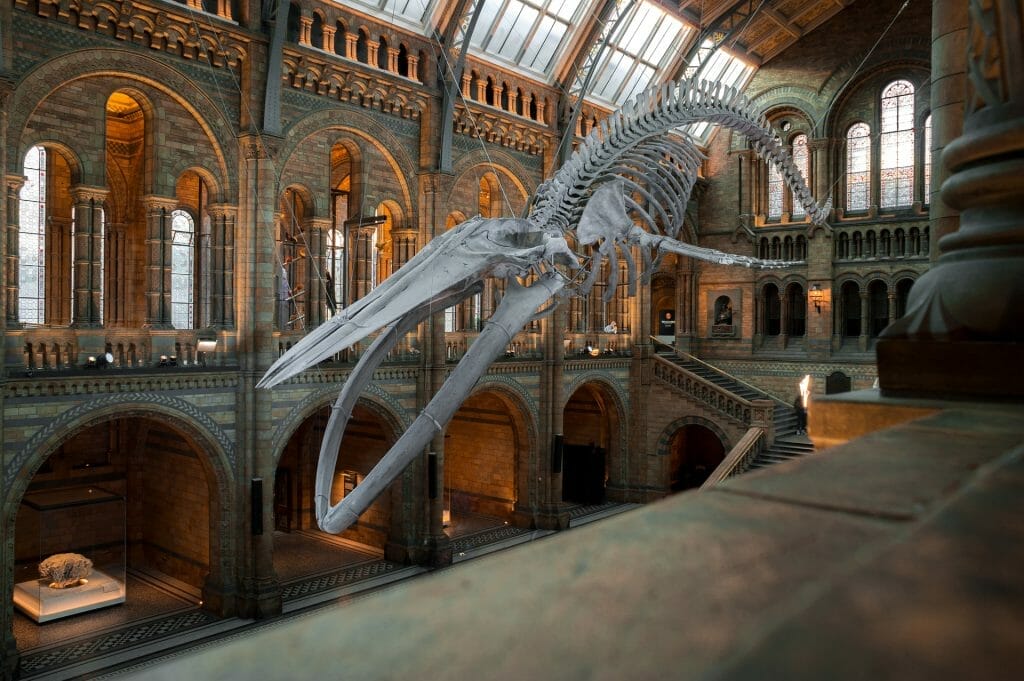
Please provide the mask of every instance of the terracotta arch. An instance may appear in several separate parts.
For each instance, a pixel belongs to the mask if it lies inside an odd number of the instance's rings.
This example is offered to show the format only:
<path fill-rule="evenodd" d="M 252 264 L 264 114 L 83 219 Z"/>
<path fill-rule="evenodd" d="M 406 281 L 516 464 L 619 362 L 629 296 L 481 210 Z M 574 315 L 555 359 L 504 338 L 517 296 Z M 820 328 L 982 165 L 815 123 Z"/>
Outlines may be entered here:
<path fill-rule="evenodd" d="M 115 48 L 86 48 L 44 62 L 25 75 L 10 100 L 9 138 L 19 139 L 17 158 L 24 158 L 22 150 L 38 142 L 25 132 L 32 115 L 52 91 L 83 79 L 109 77 L 129 88 L 134 83 L 153 88 L 182 106 L 193 118 L 209 140 L 220 176 L 225 178 L 220 184 L 228 195 L 235 193 L 237 180 L 231 169 L 236 167 L 238 145 L 234 127 L 214 100 L 191 79 L 165 63 L 147 55 Z M 83 182 L 97 182 L 88 173 L 84 173 Z M 110 64 L 118 64 L 118 70 L 111 70 Z"/>
<path fill-rule="evenodd" d="M 162 395 L 140 395 L 130 398 L 111 396 L 116 399 L 99 399 L 101 406 L 94 408 L 96 401 L 85 403 L 70 410 L 28 441 L 22 453 L 15 461 L 21 464 L 11 481 L 3 508 L 3 518 L 11 543 L 14 537 L 17 512 L 29 484 L 39 469 L 57 448 L 76 433 L 102 424 L 127 418 L 137 418 L 155 420 L 167 425 L 183 436 L 200 455 L 198 459 L 207 479 L 210 504 L 209 522 L 210 544 L 209 572 L 204 590 L 204 600 L 208 607 L 224 615 L 232 613 L 235 604 L 225 597 L 233 591 L 234 569 L 233 536 L 221 530 L 236 524 L 231 511 L 236 507 L 233 483 L 234 451 L 229 439 L 210 418 L 188 403 Z M 13 560 L 7 560 L 3 566 L 9 583 L 13 584 Z"/>

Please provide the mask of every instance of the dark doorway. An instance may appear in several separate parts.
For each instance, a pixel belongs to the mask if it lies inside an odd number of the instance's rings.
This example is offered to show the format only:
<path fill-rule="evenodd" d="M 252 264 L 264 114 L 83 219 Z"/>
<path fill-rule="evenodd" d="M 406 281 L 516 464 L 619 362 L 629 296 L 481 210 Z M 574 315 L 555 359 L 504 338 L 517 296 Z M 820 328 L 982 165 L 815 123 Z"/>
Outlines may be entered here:
<path fill-rule="evenodd" d="M 564 501 L 586 504 L 599 504 L 605 502 L 605 450 L 592 444 L 588 445 L 577 445 L 565 444 L 563 452 L 563 483 L 562 496 Z"/>
<path fill-rule="evenodd" d="M 688 425 L 679 429 L 672 438 L 669 487 L 672 492 L 677 492 L 698 487 L 703 484 L 725 457 L 724 445 L 713 431 L 701 425 Z"/>

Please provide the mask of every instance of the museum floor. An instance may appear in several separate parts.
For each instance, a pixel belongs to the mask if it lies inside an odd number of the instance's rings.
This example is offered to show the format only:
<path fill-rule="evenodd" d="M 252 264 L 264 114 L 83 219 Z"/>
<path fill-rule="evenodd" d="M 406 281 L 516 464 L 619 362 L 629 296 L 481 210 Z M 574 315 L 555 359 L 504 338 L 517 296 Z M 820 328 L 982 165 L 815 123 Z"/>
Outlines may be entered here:
<path fill-rule="evenodd" d="M 53 681 L 92 676 L 147 657 L 189 647 L 246 627 L 260 627 L 262 623 L 235 618 L 221 619 L 199 608 L 199 592 L 164 575 L 130 570 L 127 577 L 128 600 L 124 604 L 39 625 L 20 613 L 16 614 L 14 631 L 21 657 L 21 678 Z M 425 572 L 424 567 L 404 566 L 384 559 L 378 550 L 318 532 L 275 533 L 274 567 L 281 581 L 285 616 L 369 592 Z M 507 525 L 503 520 L 479 515 L 455 516 L 448 530 L 456 563 L 545 536 L 552 532 L 524 530 Z M 635 507 L 629 503 L 573 507 L 570 512 L 572 526 L 578 526 Z"/>

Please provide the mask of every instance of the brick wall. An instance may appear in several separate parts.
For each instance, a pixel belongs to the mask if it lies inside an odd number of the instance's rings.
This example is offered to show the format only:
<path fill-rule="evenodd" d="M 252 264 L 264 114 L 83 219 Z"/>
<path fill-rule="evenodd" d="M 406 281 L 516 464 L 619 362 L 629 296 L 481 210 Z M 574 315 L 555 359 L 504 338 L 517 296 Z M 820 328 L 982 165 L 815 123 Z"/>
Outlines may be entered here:
<path fill-rule="evenodd" d="M 519 444 L 515 424 L 502 400 L 493 394 L 483 393 L 470 398 L 456 414 L 445 432 L 445 490 L 451 493 L 453 512 L 466 511 L 501 517 L 509 513 L 515 501 L 515 468 Z"/>
<path fill-rule="evenodd" d="M 144 508 L 144 555 L 148 565 L 200 589 L 209 570 L 210 518 L 210 487 L 201 463 L 189 444 L 173 431 L 155 426 L 150 428 L 142 456 Z"/>

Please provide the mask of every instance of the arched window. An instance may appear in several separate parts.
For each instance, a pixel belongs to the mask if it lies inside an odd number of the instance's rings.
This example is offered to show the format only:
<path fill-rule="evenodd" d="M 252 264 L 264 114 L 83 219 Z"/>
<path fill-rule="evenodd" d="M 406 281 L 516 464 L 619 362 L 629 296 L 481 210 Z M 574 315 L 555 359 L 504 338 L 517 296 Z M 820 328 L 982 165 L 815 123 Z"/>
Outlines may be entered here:
<path fill-rule="evenodd" d="M 794 137 L 792 143 L 792 158 L 794 165 L 798 168 L 806 183 L 810 184 L 809 171 L 809 163 L 808 142 L 806 134 L 799 134 Z M 794 219 L 799 219 L 803 218 L 805 214 L 805 210 L 803 206 L 791 196 L 792 207 L 790 212 Z"/>
<path fill-rule="evenodd" d="M 886 208 L 911 205 L 913 201 L 915 148 L 914 115 L 914 87 L 909 81 L 899 80 L 890 84 L 883 92 L 881 100 L 880 139 L 880 206 Z"/>
<path fill-rule="evenodd" d="M 841 289 L 841 301 L 840 310 L 842 327 L 842 335 L 846 337 L 858 337 L 861 333 L 861 314 L 860 291 L 858 285 L 854 282 L 846 282 Z"/>
<path fill-rule="evenodd" d="M 345 239 L 343 221 L 336 220 L 337 227 L 329 231 L 327 241 L 325 257 L 325 282 L 329 291 L 333 292 L 333 301 L 335 305 L 335 312 L 345 307 L 345 283 L 346 279 L 345 264 Z M 345 195 L 336 195 L 336 202 Z M 329 293 L 328 300 L 332 300 Z"/>
<path fill-rule="evenodd" d="M 932 138 L 932 117 L 930 113 L 926 118 L 924 123 L 923 162 L 922 168 L 923 172 L 923 202 L 926 206 L 930 204 L 932 167 L 932 154 L 931 150 Z"/>
<path fill-rule="evenodd" d="M 778 336 L 781 332 L 781 312 L 782 306 L 781 299 L 778 287 L 773 284 L 767 284 L 764 289 L 764 308 L 765 312 L 764 325 L 764 333 L 768 336 Z"/>
<path fill-rule="evenodd" d="M 768 200 L 767 217 L 770 219 L 777 219 L 781 218 L 783 211 L 784 183 L 782 176 L 775 164 L 768 163 Z"/>
<path fill-rule="evenodd" d="M 803 287 L 799 284 L 793 283 L 786 290 L 786 304 L 788 309 L 786 334 L 791 337 L 801 337 L 805 335 L 806 331 L 806 312 L 807 306 L 805 293 Z"/>
<path fill-rule="evenodd" d="M 177 329 L 194 329 L 194 309 L 195 235 L 195 225 L 193 217 L 185 210 L 174 210 L 172 214 L 171 305 L 171 319 L 173 327 Z"/>
<path fill-rule="evenodd" d="M 23 173 L 26 179 L 19 196 L 19 276 L 18 318 L 19 322 L 31 324 L 43 324 L 45 309 L 45 235 L 46 213 L 46 151 L 42 146 L 36 146 L 29 150 L 24 160 Z"/>
<path fill-rule="evenodd" d="M 856 123 L 847 130 L 846 185 L 846 206 L 848 211 L 865 211 L 869 208 L 870 186 L 871 153 L 870 146 L 870 127 L 864 123 Z"/>
<path fill-rule="evenodd" d="M 885 282 L 879 280 L 875 280 L 868 286 L 870 314 L 869 312 L 870 323 L 869 336 L 876 339 L 889 323 L 889 307 L 888 290 Z"/>
<path fill-rule="evenodd" d="M 311 36 L 310 34 L 312 48 L 323 49 L 324 45 L 324 24 L 322 15 L 318 12 L 314 12 L 312 17 Z"/>

